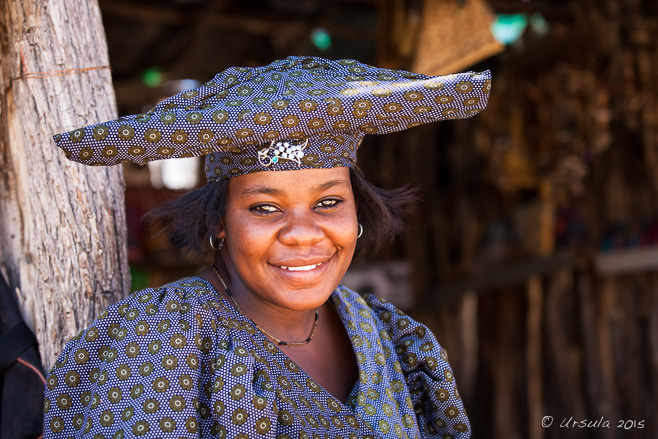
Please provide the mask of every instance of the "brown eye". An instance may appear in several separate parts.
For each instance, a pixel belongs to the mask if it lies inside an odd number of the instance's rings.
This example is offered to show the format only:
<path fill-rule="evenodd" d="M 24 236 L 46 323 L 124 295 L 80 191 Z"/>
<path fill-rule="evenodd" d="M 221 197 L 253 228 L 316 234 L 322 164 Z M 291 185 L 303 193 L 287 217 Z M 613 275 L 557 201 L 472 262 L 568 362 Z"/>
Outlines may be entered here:
<path fill-rule="evenodd" d="M 317 203 L 316 207 L 322 208 L 326 208 L 335 207 L 340 201 L 341 200 L 331 199 L 326 199 Z"/>
<path fill-rule="evenodd" d="M 258 205 L 254 206 L 249 210 L 259 213 L 272 213 L 277 211 L 278 209 L 275 207 L 271 205 L 264 204 L 262 205 Z"/>

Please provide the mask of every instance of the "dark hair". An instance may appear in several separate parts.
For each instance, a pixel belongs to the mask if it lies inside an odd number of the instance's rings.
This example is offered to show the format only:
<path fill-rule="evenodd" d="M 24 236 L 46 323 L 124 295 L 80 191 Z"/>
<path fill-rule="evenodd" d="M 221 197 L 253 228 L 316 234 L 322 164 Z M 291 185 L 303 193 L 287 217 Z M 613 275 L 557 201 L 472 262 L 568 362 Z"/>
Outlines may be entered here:
<path fill-rule="evenodd" d="M 165 235 L 172 246 L 200 257 L 212 252 L 209 242 L 209 236 L 218 230 L 226 206 L 228 179 L 207 184 L 148 212 L 144 218 L 147 225 Z M 404 229 L 404 221 L 409 205 L 417 200 L 417 190 L 408 186 L 390 190 L 380 189 L 369 182 L 358 172 L 350 167 L 350 178 L 357 207 L 357 217 L 364 230 L 363 234 L 357 243 L 357 254 L 364 251 L 375 252 L 381 248 L 382 244 L 394 238 Z"/>
<path fill-rule="evenodd" d="M 365 179 L 361 172 L 350 168 L 350 178 L 357 206 L 357 217 L 359 222 L 363 227 L 364 231 L 357 244 L 356 251 L 357 256 L 366 251 L 376 253 L 384 243 L 392 240 L 405 229 L 405 219 L 410 205 L 418 200 L 418 191 L 408 185 L 390 190 L 379 188 Z"/>

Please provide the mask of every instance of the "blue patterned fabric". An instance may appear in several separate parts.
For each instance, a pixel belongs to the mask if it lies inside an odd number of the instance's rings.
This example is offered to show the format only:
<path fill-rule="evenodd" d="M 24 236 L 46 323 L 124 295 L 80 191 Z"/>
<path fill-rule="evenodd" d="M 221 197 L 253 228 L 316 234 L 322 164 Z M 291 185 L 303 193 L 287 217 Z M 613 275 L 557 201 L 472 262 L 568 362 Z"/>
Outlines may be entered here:
<path fill-rule="evenodd" d="M 205 155 L 207 181 L 214 181 L 252 172 L 354 166 L 359 146 L 365 134 L 385 134 L 432 122 L 472 117 L 485 108 L 490 94 L 491 72 L 470 72 L 441 76 L 429 76 L 403 71 L 378 68 L 349 59 L 331 60 L 315 57 L 292 56 L 261 67 L 231 67 L 198 88 L 179 93 L 161 102 L 147 113 L 127 116 L 54 136 L 55 143 L 65 151 L 67 158 L 84 164 L 102 166 L 128 162 L 140 164 L 155 160 Z"/>
<path fill-rule="evenodd" d="M 46 381 L 44 438 L 203 438 L 393 438 L 406 437 L 469 438 L 470 428 L 446 354 L 426 327 L 416 322 L 390 304 L 373 296 L 364 298 L 340 285 L 331 298 L 352 342 L 359 369 L 359 379 L 344 405 L 321 387 L 260 332 L 207 282 L 199 277 L 189 277 L 159 288 L 140 291 L 104 311 L 98 320 L 68 343 Z"/>

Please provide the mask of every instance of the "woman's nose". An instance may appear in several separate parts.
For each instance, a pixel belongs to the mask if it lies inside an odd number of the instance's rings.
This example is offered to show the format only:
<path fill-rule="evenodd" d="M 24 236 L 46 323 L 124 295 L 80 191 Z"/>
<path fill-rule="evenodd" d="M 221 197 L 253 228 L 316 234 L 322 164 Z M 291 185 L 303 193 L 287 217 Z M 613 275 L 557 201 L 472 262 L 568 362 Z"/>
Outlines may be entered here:
<path fill-rule="evenodd" d="M 324 230 L 313 217 L 313 213 L 291 213 L 286 223 L 279 233 L 279 241 L 286 245 L 295 245 L 299 246 L 308 245 L 312 245 L 321 241 L 324 237 Z"/>

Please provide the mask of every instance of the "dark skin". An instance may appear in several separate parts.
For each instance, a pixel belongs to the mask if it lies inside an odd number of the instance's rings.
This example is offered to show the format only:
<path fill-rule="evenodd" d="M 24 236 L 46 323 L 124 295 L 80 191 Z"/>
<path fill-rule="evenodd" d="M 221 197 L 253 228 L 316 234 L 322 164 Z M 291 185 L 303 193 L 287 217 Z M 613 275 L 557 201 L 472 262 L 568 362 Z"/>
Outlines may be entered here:
<path fill-rule="evenodd" d="M 351 343 L 340 318 L 328 300 L 345 273 L 353 257 L 358 229 L 356 206 L 347 168 L 262 172 L 235 177 L 229 182 L 226 209 L 217 237 L 226 241 L 216 256 L 215 265 L 242 312 L 274 339 L 296 342 L 306 340 L 313 326 L 316 308 L 319 314 L 317 331 L 310 343 L 299 346 L 279 346 L 284 353 L 327 391 L 344 403 L 358 378 L 358 369 Z M 217 288 L 227 301 L 231 301 L 216 274 L 209 268 L 200 274 Z"/>

